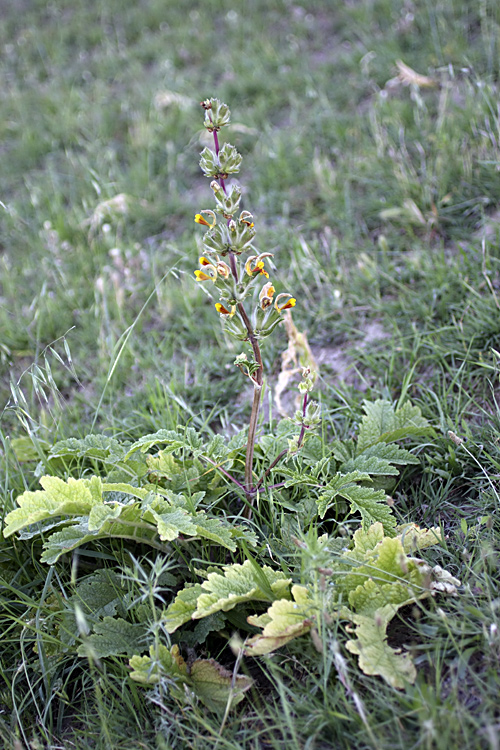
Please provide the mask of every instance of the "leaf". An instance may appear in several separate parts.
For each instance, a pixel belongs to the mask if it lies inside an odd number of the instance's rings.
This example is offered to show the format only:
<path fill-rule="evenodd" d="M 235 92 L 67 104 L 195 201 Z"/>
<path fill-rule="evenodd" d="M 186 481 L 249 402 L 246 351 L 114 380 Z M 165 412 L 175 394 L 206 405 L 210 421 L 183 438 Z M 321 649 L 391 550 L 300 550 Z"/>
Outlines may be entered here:
<path fill-rule="evenodd" d="M 403 689 L 409 684 L 414 684 L 416 677 L 416 670 L 409 653 L 402 654 L 399 650 L 392 649 L 387 642 L 387 626 L 389 619 L 383 616 L 383 609 L 374 617 L 354 616 L 356 640 L 347 640 L 346 647 L 350 652 L 359 656 L 359 667 L 366 675 L 377 675 L 382 677 L 394 688 Z"/>
<path fill-rule="evenodd" d="M 402 542 L 405 552 L 413 554 L 417 550 L 423 549 L 441 543 L 441 529 L 438 527 L 433 527 L 429 529 L 421 529 L 417 524 L 412 523 L 397 527 L 398 537 Z"/>
<path fill-rule="evenodd" d="M 419 464 L 419 458 L 409 451 L 394 444 L 388 444 L 384 442 L 379 442 L 365 449 L 359 457 L 375 457 L 389 461 L 392 464 L 398 465 Z"/>
<path fill-rule="evenodd" d="M 113 507 L 108 505 L 95 505 L 90 511 L 87 526 L 89 532 L 99 532 L 104 524 L 111 519 L 116 519 L 120 514 L 122 509 L 118 504 Z"/>
<path fill-rule="evenodd" d="M 193 632 L 194 642 L 198 644 L 204 643 L 208 635 L 212 632 L 222 630 L 226 622 L 226 616 L 220 612 L 218 612 L 200 620 L 195 627 Z"/>
<path fill-rule="evenodd" d="M 231 527 L 221 518 L 210 517 L 203 513 L 199 513 L 193 518 L 196 525 L 196 532 L 200 537 L 208 539 L 234 552 L 237 548 L 233 535 Z"/>
<path fill-rule="evenodd" d="M 160 681 L 162 676 L 181 682 L 187 682 L 188 676 L 188 671 L 187 666 L 179 651 L 179 647 L 175 645 L 170 649 L 160 643 L 157 650 L 153 644 L 149 650 L 149 656 L 142 656 L 135 655 L 129 660 L 129 664 L 132 670 L 130 678 L 138 682 L 144 684 L 152 685 Z"/>
<path fill-rule="evenodd" d="M 181 508 L 171 507 L 163 513 L 157 513 L 151 506 L 148 511 L 153 517 L 156 524 L 161 541 L 172 541 L 177 538 L 181 534 L 185 534 L 189 536 L 194 536 L 197 532 L 197 528 L 188 512 Z"/>
<path fill-rule="evenodd" d="M 136 487 L 127 483 L 116 483 L 102 482 L 102 493 L 112 493 L 129 495 L 138 499 L 143 500 L 148 497 L 151 491 L 145 488 Z"/>
<path fill-rule="evenodd" d="M 399 471 L 386 459 L 375 456 L 368 456 L 363 453 L 361 455 L 351 459 L 341 465 L 340 470 L 345 473 L 356 471 L 362 472 L 371 475 L 390 475 L 395 476 L 399 474 Z"/>
<path fill-rule="evenodd" d="M 137 651 L 142 649 L 149 629 L 141 624 L 133 624 L 121 618 L 116 618 L 108 616 L 94 626 L 94 632 L 78 648 L 77 652 L 79 656 L 91 656 L 96 659 L 120 655 L 132 656 Z"/>
<path fill-rule="evenodd" d="M 26 491 L 16 499 L 19 506 L 6 516 L 3 534 L 7 537 L 25 527 L 54 516 L 71 515 L 85 515 L 91 508 L 98 500 L 92 490 L 100 481 L 91 483 L 85 479 L 74 479 L 70 478 L 65 482 L 57 477 L 43 476 L 39 481 L 45 491 Z M 93 480 L 99 480 L 95 476 Z"/>
<path fill-rule="evenodd" d="M 252 656 L 256 656 L 269 653 L 279 648 L 295 638 L 308 632 L 311 628 L 315 621 L 317 608 L 306 587 L 294 585 L 291 590 L 294 601 L 283 599 L 273 602 L 263 617 L 249 616 L 246 620 L 252 625 L 263 628 L 263 633 L 250 638 L 245 645 L 245 654 Z"/>
<path fill-rule="evenodd" d="M 81 580 L 76 587 L 75 593 L 70 598 L 70 602 L 78 604 L 87 616 L 98 618 L 109 616 L 113 616 L 118 613 L 124 615 L 126 611 L 126 600 L 119 576 L 111 570 L 98 570 L 97 572 Z"/>
<path fill-rule="evenodd" d="M 204 660 L 198 659 L 191 665 L 190 676 L 190 685 L 198 698 L 212 711 L 225 711 L 229 698 L 232 706 L 237 706 L 244 698 L 244 694 L 253 684 L 252 678 L 241 675 L 235 675 L 213 659 Z"/>
<path fill-rule="evenodd" d="M 365 415 L 362 419 L 359 431 L 357 446 L 357 453 L 363 452 L 365 448 L 379 441 L 381 435 L 394 429 L 394 407 L 390 402 L 380 399 L 374 402 L 364 401 L 363 404 Z"/>
<path fill-rule="evenodd" d="M 183 624 L 191 620 L 192 616 L 196 610 L 198 597 L 203 591 L 200 584 L 188 585 L 183 589 L 178 592 L 174 600 L 163 613 L 162 620 L 168 633 L 172 633 Z"/>
<path fill-rule="evenodd" d="M 88 533 L 88 527 L 85 520 L 82 523 L 67 527 L 60 531 L 54 533 L 48 538 L 44 544 L 44 550 L 41 556 L 41 562 L 52 565 L 58 560 L 60 556 L 85 543 L 94 540 L 96 536 L 94 533 Z"/>
<path fill-rule="evenodd" d="M 383 490 L 377 490 L 367 487 L 356 486 L 349 490 L 349 494 L 345 498 L 349 500 L 351 507 L 351 513 L 356 512 L 360 512 L 364 528 L 375 522 L 381 522 L 386 533 L 392 534 L 396 525 L 396 521 L 389 506 L 387 504 L 386 495 Z"/>
<path fill-rule="evenodd" d="M 412 436 L 431 435 L 433 431 L 428 421 L 422 416 L 419 408 L 407 402 L 396 410 L 390 402 L 380 399 L 374 402 L 364 401 L 365 415 L 362 420 L 359 431 L 357 446 L 357 455 L 361 454 L 369 447 L 379 442 L 391 443 Z"/>
<path fill-rule="evenodd" d="M 369 487 L 358 485 L 356 482 L 370 479 L 368 474 L 354 471 L 347 474 L 337 473 L 324 488 L 321 494 L 316 501 L 320 518 L 324 518 L 329 508 L 335 505 L 338 497 L 345 499 L 350 503 L 350 513 L 359 512 L 365 527 L 374 522 L 380 521 L 388 533 L 396 526 L 396 522 L 389 507 L 386 502 L 386 493 L 382 490 L 375 490 Z"/>
<path fill-rule="evenodd" d="M 256 574 L 250 561 L 246 560 L 243 564 L 235 564 L 224 567 L 224 574 L 210 573 L 206 581 L 201 584 L 202 592 L 198 598 L 196 610 L 192 615 L 193 619 L 199 619 L 220 610 L 228 611 L 241 602 L 250 601 L 270 601 L 268 594 L 262 591 Z M 291 580 L 279 571 L 275 571 L 267 566 L 261 567 L 261 573 L 265 576 L 273 594 L 278 598 L 287 596 Z"/>
<path fill-rule="evenodd" d="M 90 434 L 81 439 L 72 438 L 57 442 L 50 450 L 49 458 L 60 457 L 68 457 L 73 456 L 79 458 L 87 457 L 100 459 L 110 463 L 116 463 L 122 460 L 126 451 L 126 447 L 116 439 L 100 434 Z"/>
<path fill-rule="evenodd" d="M 184 470 L 182 467 L 174 458 L 170 452 L 164 451 L 159 451 L 157 455 L 153 456 L 149 455 L 146 458 L 147 465 L 151 472 L 158 476 L 163 477 L 169 480 L 175 475 L 177 475 Z"/>
<path fill-rule="evenodd" d="M 143 436 L 129 447 L 127 454 L 125 455 L 125 459 L 127 459 L 135 452 L 139 450 L 143 453 L 160 444 L 170 444 L 171 450 L 175 450 L 175 448 L 184 446 L 184 442 L 176 431 L 172 430 L 161 429 L 155 433 L 153 433 Z"/>

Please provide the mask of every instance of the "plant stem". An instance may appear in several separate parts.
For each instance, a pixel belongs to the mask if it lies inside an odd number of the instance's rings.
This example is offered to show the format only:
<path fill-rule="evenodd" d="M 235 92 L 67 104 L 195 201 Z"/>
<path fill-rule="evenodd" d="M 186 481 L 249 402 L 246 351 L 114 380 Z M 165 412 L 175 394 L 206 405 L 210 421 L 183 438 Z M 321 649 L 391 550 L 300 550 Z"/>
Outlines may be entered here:
<path fill-rule="evenodd" d="M 252 378 L 254 389 L 251 415 L 249 425 L 245 463 L 245 481 L 244 488 L 247 499 L 251 506 L 255 491 L 253 485 L 253 465 L 254 449 L 263 382 L 263 363 L 259 345 L 250 320 L 241 302 L 238 302 L 238 310 L 246 328 L 258 368 Z M 237 285 L 238 282 L 238 271 L 234 253 L 229 252 L 229 258 L 232 275 Z M 213 133 L 216 156 L 219 154 L 219 143 L 216 128 Z M 221 186 L 225 194 L 227 194 L 224 179 L 219 177 Z M 241 487 L 242 485 L 229 475 L 230 479 Z"/>
<path fill-rule="evenodd" d="M 285 455 L 290 451 L 287 447 L 277 456 L 260 479 L 256 485 L 255 490 L 258 490 L 271 471 Z M 302 444 L 304 438 L 306 427 L 303 422 L 297 444 L 297 450 L 299 450 Z M 302 410 L 302 415 L 304 419 L 305 417 L 308 400 L 308 392 L 306 391 L 304 395 Z M 285 483 L 280 483 L 277 485 L 272 485 L 272 489 L 283 485 Z"/>

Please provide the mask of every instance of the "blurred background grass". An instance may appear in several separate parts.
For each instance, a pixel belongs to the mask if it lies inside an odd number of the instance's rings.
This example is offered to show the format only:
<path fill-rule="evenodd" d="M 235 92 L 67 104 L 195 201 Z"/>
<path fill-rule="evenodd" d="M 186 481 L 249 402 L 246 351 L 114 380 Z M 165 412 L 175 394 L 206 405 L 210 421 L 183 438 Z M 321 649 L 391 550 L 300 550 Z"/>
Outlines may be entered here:
<path fill-rule="evenodd" d="M 226 135 L 243 154 L 244 206 L 255 214 L 259 250 L 275 252 L 276 277 L 298 296 L 295 323 L 308 333 L 329 383 L 344 390 L 339 358 L 350 345 L 364 341 L 369 320 L 380 319 L 388 339 L 365 346 L 354 361 L 367 388 L 395 390 L 408 363 L 400 355 L 417 326 L 420 332 L 418 360 L 435 357 L 435 347 L 466 354 L 475 335 L 484 337 L 477 348 L 484 352 L 499 332 L 496 297 L 490 283 L 485 286 L 481 322 L 468 314 L 471 282 L 485 283 L 498 273 L 495 222 L 486 234 L 486 217 L 495 210 L 500 188 L 497 97 L 499 8 L 495 2 L 359 0 L 347 3 L 278 1 L 238 3 L 97 0 L 93 2 L 4 2 L 0 139 L 2 143 L 1 208 L 0 402 L 8 402 L 11 382 L 20 383 L 34 420 L 52 430 L 86 432 L 103 397 L 99 415 L 103 427 L 128 431 L 159 425 L 173 394 L 196 415 L 224 411 L 229 395 L 243 387 L 231 365 L 232 353 L 211 356 L 222 335 L 209 298 L 194 280 L 200 236 L 192 214 L 210 205 L 208 182 L 199 174 L 198 154 L 205 142 L 198 101 L 214 95 L 230 104 L 234 122 Z M 430 87 L 420 87 L 398 76 L 397 59 L 431 80 Z M 265 347 L 267 366 L 276 369 L 284 334 Z M 54 386 L 62 393 L 64 408 L 54 412 Z M 133 329 L 119 355 L 123 333 L 133 324 Z M 398 366 L 387 367 L 387 351 Z"/>

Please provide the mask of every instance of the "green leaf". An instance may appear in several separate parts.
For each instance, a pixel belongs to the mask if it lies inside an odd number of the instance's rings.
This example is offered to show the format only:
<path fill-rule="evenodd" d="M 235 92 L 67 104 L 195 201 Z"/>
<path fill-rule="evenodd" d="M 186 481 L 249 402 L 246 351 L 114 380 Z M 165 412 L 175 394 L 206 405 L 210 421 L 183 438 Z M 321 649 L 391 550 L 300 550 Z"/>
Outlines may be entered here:
<path fill-rule="evenodd" d="M 317 613 L 317 607 L 307 588 L 299 585 L 293 585 L 291 591 L 294 601 L 283 599 L 274 602 L 263 616 L 249 616 L 247 620 L 249 624 L 263 628 L 263 632 L 249 639 L 245 645 L 245 654 L 253 656 L 267 654 L 281 647 L 293 639 L 308 632 L 314 624 Z"/>
<path fill-rule="evenodd" d="M 231 527 L 221 518 L 210 517 L 203 513 L 198 513 L 193 520 L 196 525 L 196 532 L 200 537 L 208 539 L 234 552 L 237 548 L 233 535 Z"/>
<path fill-rule="evenodd" d="M 375 522 L 381 522 L 386 533 L 393 534 L 397 523 L 390 508 L 387 504 L 386 493 L 382 490 L 374 490 L 368 487 L 355 486 L 344 496 L 349 500 L 351 507 L 351 513 L 359 512 L 361 516 L 364 528 Z"/>
<path fill-rule="evenodd" d="M 394 444 L 388 444 L 384 442 L 379 442 L 365 449 L 359 457 L 375 457 L 386 460 L 392 464 L 398 465 L 419 464 L 419 458 L 409 451 Z"/>
<path fill-rule="evenodd" d="M 67 527 L 60 531 L 54 533 L 48 538 L 44 544 L 44 550 L 41 556 L 41 562 L 52 565 L 58 560 L 60 556 L 83 544 L 96 538 L 95 533 L 88 533 L 88 527 L 86 521 L 81 522 L 83 523 Z"/>
<path fill-rule="evenodd" d="M 208 635 L 212 632 L 222 630 L 226 623 L 226 617 L 221 611 L 200 620 L 195 627 L 193 633 L 193 639 L 195 643 L 200 644 L 204 643 Z"/>
<path fill-rule="evenodd" d="M 125 614 L 127 600 L 119 577 L 113 570 L 98 570 L 97 572 L 81 580 L 76 587 L 75 593 L 70 598 L 70 602 L 78 604 L 86 616 L 91 616 L 95 618 Z"/>
<path fill-rule="evenodd" d="M 238 705 L 244 698 L 244 694 L 253 684 L 252 678 L 246 676 L 233 674 L 213 659 L 204 660 L 198 659 L 191 665 L 189 682 L 196 695 L 209 710 L 220 712 L 225 710 L 230 699 L 232 707 Z"/>
<path fill-rule="evenodd" d="M 153 433 L 143 436 L 137 441 L 130 446 L 126 455 L 125 459 L 129 458 L 132 454 L 138 450 L 144 453 L 156 446 L 160 444 L 170 444 L 170 448 L 174 450 L 177 447 L 181 447 L 186 443 L 176 431 L 172 430 L 161 429 L 155 433 Z"/>
<path fill-rule="evenodd" d="M 340 467 L 341 471 L 345 473 L 350 472 L 357 471 L 376 476 L 381 475 L 388 475 L 397 476 L 399 472 L 388 460 L 374 456 L 368 456 L 364 453 L 347 461 Z"/>
<path fill-rule="evenodd" d="M 345 499 L 350 503 L 350 513 L 359 512 L 365 527 L 376 521 L 382 522 L 385 530 L 389 533 L 396 526 L 396 522 L 389 507 L 386 502 L 386 496 L 384 490 L 375 490 L 369 487 L 359 485 L 357 482 L 370 480 L 369 474 L 357 471 L 346 474 L 337 473 L 324 488 L 317 500 L 318 511 L 320 518 L 324 518 L 329 508 L 335 505 L 338 497 Z"/>
<path fill-rule="evenodd" d="M 122 460 L 126 451 L 126 447 L 116 439 L 100 434 L 90 434 L 81 439 L 72 438 L 58 442 L 50 449 L 49 458 L 60 457 L 94 458 L 103 460 L 109 463 L 116 463 Z"/>
<path fill-rule="evenodd" d="M 77 650 L 79 656 L 91 656 L 96 659 L 120 655 L 132 656 L 136 652 L 142 650 L 149 629 L 144 624 L 133 624 L 121 618 L 116 618 L 108 616 L 94 626 L 94 633 L 87 637 Z"/>
<path fill-rule="evenodd" d="M 420 409 L 407 402 L 396 410 L 390 402 L 380 399 L 374 402 L 363 401 L 365 413 L 360 426 L 357 447 L 357 455 L 361 454 L 369 447 L 379 442 L 391 443 L 404 438 L 422 435 L 431 435 L 433 431 L 428 421 L 422 417 Z"/>

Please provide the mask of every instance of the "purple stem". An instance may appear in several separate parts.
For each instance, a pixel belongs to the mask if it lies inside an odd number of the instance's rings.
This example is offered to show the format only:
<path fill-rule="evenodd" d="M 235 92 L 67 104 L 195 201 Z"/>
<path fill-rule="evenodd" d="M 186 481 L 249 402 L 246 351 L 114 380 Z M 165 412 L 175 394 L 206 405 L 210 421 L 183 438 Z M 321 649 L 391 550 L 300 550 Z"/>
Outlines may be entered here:
<path fill-rule="evenodd" d="M 203 456 L 204 460 L 205 460 L 217 469 L 227 477 L 235 484 L 239 487 L 244 491 L 246 491 L 246 487 L 218 464 L 207 457 Z"/>

